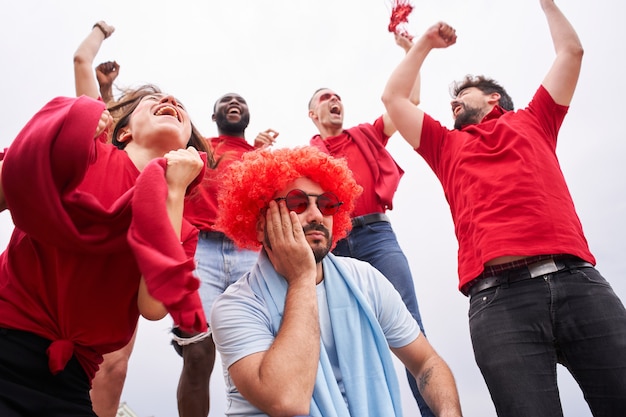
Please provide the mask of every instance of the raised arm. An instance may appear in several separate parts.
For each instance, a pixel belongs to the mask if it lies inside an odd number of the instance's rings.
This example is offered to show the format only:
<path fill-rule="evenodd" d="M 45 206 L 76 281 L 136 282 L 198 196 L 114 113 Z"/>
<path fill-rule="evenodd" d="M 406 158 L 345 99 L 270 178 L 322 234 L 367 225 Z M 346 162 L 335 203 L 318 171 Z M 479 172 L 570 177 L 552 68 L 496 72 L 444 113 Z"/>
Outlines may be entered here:
<path fill-rule="evenodd" d="M 564 105 L 569 105 L 574 93 L 578 79 L 582 63 L 583 49 L 580 41 L 573 27 L 556 5 L 553 0 L 539 0 L 546 17 L 550 31 L 556 54 L 556 57 L 548 73 L 544 79 L 542 84 L 550 94 L 557 104 Z"/>
<path fill-rule="evenodd" d="M 395 33 L 394 36 L 397 45 L 404 49 L 407 54 L 413 45 L 413 44 L 409 34 L 405 33 Z M 409 99 L 416 107 L 419 104 L 420 96 L 420 74 L 418 73 L 416 77 L 410 94 Z M 387 113 L 383 114 L 384 130 L 385 135 L 389 137 L 393 135 L 397 130 L 393 122 Z"/>
<path fill-rule="evenodd" d="M 104 40 L 110 36 L 114 32 L 115 28 L 107 24 L 103 21 L 99 21 L 93 27 L 91 31 L 78 47 L 74 54 L 74 71 L 76 96 L 85 95 L 96 99 L 100 96 L 98 87 L 93 75 L 93 62 Z"/>
<path fill-rule="evenodd" d="M 425 34 L 416 41 L 404 58 L 392 73 L 383 92 L 382 100 L 391 120 L 399 132 L 413 148 L 418 148 L 422 129 L 423 117 L 424 112 L 411 101 L 415 93 L 415 84 L 420 82 L 418 77 L 422 66 L 425 59 L 433 48 L 446 48 L 456 42 L 456 33 L 452 27 L 444 23 L 438 23 L 427 30 Z M 419 95 L 419 85 L 417 91 Z"/>
<path fill-rule="evenodd" d="M 164 157 L 167 161 L 166 178 L 168 189 L 166 204 L 168 217 L 176 235 L 180 238 L 182 230 L 184 199 L 187 188 L 199 174 L 203 168 L 203 162 L 197 150 L 190 146 L 188 149 L 181 149 L 168 152 Z M 144 278 L 142 277 L 140 283 L 138 298 L 138 307 L 143 317 L 149 320 L 158 320 L 164 317 L 167 313 L 166 307 L 159 301 L 150 295 Z"/>
<path fill-rule="evenodd" d="M 266 413 L 273 416 L 308 415 L 319 361 L 320 336 L 316 289 L 316 267 L 312 252 L 296 214 L 288 212 L 282 201 L 279 209 L 275 202 L 271 202 L 267 214 L 266 232 L 271 245 L 265 245 L 269 258 L 277 272 L 286 278 L 288 283 L 283 316 L 280 328 L 271 346 L 267 351 L 257 353 L 244 357 L 230 366 L 229 372 L 237 388 L 248 401 Z"/>
<path fill-rule="evenodd" d="M 408 345 L 401 348 L 392 348 L 393 352 L 403 363 L 416 379 L 419 390 L 428 405 L 435 414 L 440 417 L 462 417 L 459 397 L 455 381 L 451 371 L 443 359 L 438 355 L 425 337 L 421 335 L 417 339 Z"/>

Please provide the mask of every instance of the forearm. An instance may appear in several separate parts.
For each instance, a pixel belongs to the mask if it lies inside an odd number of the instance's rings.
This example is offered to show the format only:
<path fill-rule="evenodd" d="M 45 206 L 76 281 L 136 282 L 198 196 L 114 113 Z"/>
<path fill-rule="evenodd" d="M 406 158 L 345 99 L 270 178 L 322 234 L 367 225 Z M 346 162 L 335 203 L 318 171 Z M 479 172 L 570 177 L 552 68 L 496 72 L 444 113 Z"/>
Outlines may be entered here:
<path fill-rule="evenodd" d="M 552 39 L 556 53 L 572 53 L 582 55 L 583 48 L 579 38 L 574 28 L 558 7 L 553 0 L 541 0 L 541 6 L 547 19 Z"/>
<path fill-rule="evenodd" d="M 168 186 L 168 194 L 166 202 L 167 213 L 175 234 L 180 241 L 181 236 L 184 207 L 184 198 L 186 189 L 184 189 Z"/>
<path fill-rule="evenodd" d="M 310 284 L 305 285 L 291 284 L 287 292 L 283 321 L 272 346 L 266 353 L 259 368 L 258 377 L 258 384 L 267 390 L 265 394 L 261 396 L 264 410 L 270 414 L 308 414 L 314 386 L 319 361 L 320 343 L 320 336 L 316 290 L 315 286 Z"/>
<path fill-rule="evenodd" d="M 138 294 L 138 307 L 140 312 L 143 317 L 149 320 L 159 320 L 167 314 L 167 310 L 164 304 L 150 295 L 144 278 L 142 277 L 140 283 Z M 166 203 L 168 217 L 173 228 L 175 234 L 180 241 L 184 206 L 184 191 L 169 187 L 168 190 L 168 195 Z"/>
<path fill-rule="evenodd" d="M 411 37 L 407 35 L 395 34 L 395 38 L 396 42 L 405 52 L 405 54 L 408 54 L 413 46 L 413 43 Z M 418 105 L 420 100 L 420 76 L 418 72 L 414 82 L 413 87 L 410 94 L 409 99 L 414 105 Z"/>
<path fill-rule="evenodd" d="M 161 319 L 167 315 L 167 310 L 163 303 L 151 296 L 148 290 L 144 277 L 141 277 L 138 293 L 138 298 L 137 303 L 140 314 L 148 320 L 155 321 Z"/>
<path fill-rule="evenodd" d="M 392 73 L 388 81 L 384 90 L 382 99 L 385 104 L 394 100 L 401 100 L 416 101 L 415 104 L 419 101 L 420 84 L 419 73 L 425 59 L 432 48 L 428 44 L 425 38 L 421 37 L 409 51 L 400 63 Z"/>
<path fill-rule="evenodd" d="M 435 415 L 442 417 L 458 417 L 462 416 L 459 398 L 454 378 L 449 368 L 440 357 L 436 356 L 429 359 L 423 366 L 421 371 L 414 376 L 416 379 L 420 392 Z"/>
<path fill-rule="evenodd" d="M 411 104 L 415 106 L 419 105 L 420 99 L 420 84 L 421 80 L 420 73 L 418 72 L 408 97 L 408 103 L 403 97 L 395 103 L 403 105 Z M 383 115 L 384 127 L 384 132 L 386 136 L 390 137 L 397 131 L 397 127 L 391 118 L 388 112 Z M 383 101 L 387 106 L 392 104 L 385 101 L 385 97 L 383 95 Z M 408 53 L 410 50 L 409 48 L 406 52 Z M 392 113 L 394 112 L 392 109 Z"/>
<path fill-rule="evenodd" d="M 409 99 L 413 104 L 417 106 L 420 102 L 421 84 L 421 77 L 419 71 L 414 82 L 413 87 L 410 94 Z"/>
<path fill-rule="evenodd" d="M 94 98 L 99 97 L 99 92 L 93 74 L 93 62 L 105 38 L 103 31 L 96 25 L 79 46 L 74 54 L 75 87 L 77 96 L 84 95 Z"/>
<path fill-rule="evenodd" d="M 555 59 L 550 69 L 543 80 L 542 84 L 557 104 L 568 106 L 570 103 L 576 87 L 582 64 L 583 49 L 579 39 L 574 29 L 571 24 L 552 0 L 540 0 L 544 12 L 548 23 L 553 43 L 556 53 Z"/>
<path fill-rule="evenodd" d="M 424 113 L 416 106 L 419 101 L 420 69 L 426 57 L 431 49 L 422 37 L 411 49 L 392 74 L 385 88 L 382 99 L 394 128 L 398 130 L 404 139 L 415 149 L 419 147 L 421 135 L 421 127 Z"/>
<path fill-rule="evenodd" d="M 99 87 L 100 95 L 100 96 L 105 103 L 108 103 L 113 100 L 113 85 L 108 83 L 101 83 Z"/>

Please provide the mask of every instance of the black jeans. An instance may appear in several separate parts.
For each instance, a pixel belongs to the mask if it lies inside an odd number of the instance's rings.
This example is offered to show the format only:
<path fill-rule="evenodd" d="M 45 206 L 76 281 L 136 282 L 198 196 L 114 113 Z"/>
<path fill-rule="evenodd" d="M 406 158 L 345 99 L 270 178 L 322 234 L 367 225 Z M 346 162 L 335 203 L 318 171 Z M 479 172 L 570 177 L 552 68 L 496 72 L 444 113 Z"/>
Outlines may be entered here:
<path fill-rule="evenodd" d="M 514 417 L 559 417 L 563 415 L 557 384 L 557 363 L 564 365 L 579 384 L 594 417 L 623 417 L 626 412 L 626 309 L 606 281 L 594 267 L 581 267 L 557 272 L 526 280 L 487 289 L 471 296 L 469 312 L 470 331 L 476 360 L 485 380 L 499 416 Z"/>
<path fill-rule="evenodd" d="M 0 328 L 0 417 L 95 417 L 89 395 L 90 383 L 87 376 L 75 357 L 70 360 L 65 369 L 55 376 L 51 373 L 48 366 L 48 358 L 46 351 L 51 342 L 32 333 L 15 330 Z"/>

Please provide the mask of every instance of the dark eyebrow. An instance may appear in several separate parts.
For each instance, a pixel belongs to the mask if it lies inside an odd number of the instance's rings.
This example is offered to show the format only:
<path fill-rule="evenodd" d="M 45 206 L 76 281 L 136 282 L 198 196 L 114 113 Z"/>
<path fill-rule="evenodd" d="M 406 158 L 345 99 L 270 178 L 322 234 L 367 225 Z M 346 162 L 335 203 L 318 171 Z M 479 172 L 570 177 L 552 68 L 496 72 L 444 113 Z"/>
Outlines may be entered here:
<path fill-rule="evenodd" d="M 243 103 L 247 104 L 246 100 L 242 97 L 238 95 L 224 95 L 220 100 L 220 102 L 230 101 L 230 100 L 234 99 L 242 103 Z"/>

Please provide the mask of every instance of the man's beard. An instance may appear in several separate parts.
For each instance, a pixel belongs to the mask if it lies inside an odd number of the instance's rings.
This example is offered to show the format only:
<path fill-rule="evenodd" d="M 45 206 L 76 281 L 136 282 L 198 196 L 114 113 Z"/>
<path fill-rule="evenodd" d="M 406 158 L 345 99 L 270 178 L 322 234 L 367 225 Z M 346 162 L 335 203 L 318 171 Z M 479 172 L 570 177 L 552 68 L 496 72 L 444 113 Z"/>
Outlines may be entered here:
<path fill-rule="evenodd" d="M 468 125 L 474 124 L 478 124 L 484 117 L 483 112 L 481 108 L 474 107 L 470 107 L 464 104 L 461 104 L 463 110 L 456 116 L 454 125 L 455 129 L 459 130 Z"/>
<path fill-rule="evenodd" d="M 305 234 L 310 231 L 318 231 L 323 232 L 326 239 L 327 244 L 325 246 L 321 247 L 318 245 L 312 248 L 316 264 L 321 262 L 326 256 L 330 251 L 332 243 L 330 236 L 330 232 L 323 224 L 319 223 L 314 223 L 302 227 Z"/>
<path fill-rule="evenodd" d="M 327 255 L 330 251 L 332 245 L 332 241 L 330 237 L 330 232 L 323 224 L 319 223 L 314 223 L 302 227 L 305 234 L 310 231 L 318 231 L 323 232 L 327 242 L 325 246 L 321 247 L 317 244 L 315 247 L 311 247 L 314 257 L 316 264 L 320 263 Z M 267 232 L 267 229 L 265 229 L 265 234 L 264 245 L 270 249 L 272 249 Z"/>
<path fill-rule="evenodd" d="M 250 117 L 248 113 L 242 113 L 238 122 L 230 122 L 227 117 L 227 115 L 221 112 L 216 113 L 216 124 L 221 132 L 235 136 L 243 134 L 245 130 L 248 126 Z"/>

